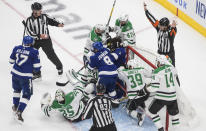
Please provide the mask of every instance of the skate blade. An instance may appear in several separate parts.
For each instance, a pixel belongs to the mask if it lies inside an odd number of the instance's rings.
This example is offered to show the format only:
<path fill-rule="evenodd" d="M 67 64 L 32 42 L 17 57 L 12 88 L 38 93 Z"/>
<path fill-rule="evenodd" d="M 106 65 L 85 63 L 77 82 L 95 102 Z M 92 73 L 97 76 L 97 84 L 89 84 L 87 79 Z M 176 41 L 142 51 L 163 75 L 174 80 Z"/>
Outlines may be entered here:
<path fill-rule="evenodd" d="M 18 124 L 23 125 L 23 121 L 18 120 L 18 117 L 17 119 L 15 115 L 14 118 L 14 119 Z"/>
<path fill-rule="evenodd" d="M 142 120 L 140 121 L 138 121 L 138 126 L 142 126 L 144 122 L 145 116 L 144 112 L 142 115 Z"/>

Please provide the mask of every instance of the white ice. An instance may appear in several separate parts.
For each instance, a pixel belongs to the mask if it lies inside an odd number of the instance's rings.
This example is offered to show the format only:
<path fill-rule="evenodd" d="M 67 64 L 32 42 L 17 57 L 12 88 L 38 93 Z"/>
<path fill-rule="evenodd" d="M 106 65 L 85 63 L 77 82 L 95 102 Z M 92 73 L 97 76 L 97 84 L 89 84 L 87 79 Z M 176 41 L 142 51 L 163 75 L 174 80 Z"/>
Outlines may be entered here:
<path fill-rule="evenodd" d="M 40 99 L 43 93 L 48 92 L 54 94 L 54 91 L 58 88 L 55 84 L 57 73 L 54 65 L 49 61 L 44 53 L 40 50 L 42 69 L 43 81 L 38 83 L 34 83 L 34 93 L 26 109 L 23 114 L 25 121 L 23 125 L 19 125 L 14 121 L 11 108 L 12 106 L 12 87 L 10 71 L 12 67 L 8 62 L 10 54 L 14 46 L 22 43 L 23 28 L 21 21 L 32 14 L 30 6 L 35 0 L 0 0 L 0 34 L 1 38 L 0 65 L 1 65 L 0 72 L 1 89 L 0 96 L 0 103 L 1 107 L 0 112 L 0 130 L 3 131 L 45 131 L 47 130 L 52 131 L 59 130 L 63 131 L 74 130 L 85 130 L 89 129 L 91 125 L 91 121 L 73 124 L 66 121 L 60 116 L 50 118 L 46 118 L 40 110 Z M 206 98 L 205 94 L 206 88 L 205 79 L 206 69 L 206 38 L 201 35 L 196 31 L 158 4 L 151 0 L 145 0 L 148 4 L 148 8 L 157 19 L 166 16 L 170 18 L 170 20 L 175 19 L 179 22 L 177 26 L 178 31 L 174 43 L 176 55 L 176 66 L 178 70 L 181 83 L 181 87 L 196 111 L 199 118 L 198 124 L 189 131 L 205 131 L 206 115 L 205 111 L 206 107 Z M 60 11 L 49 13 L 51 16 L 62 15 L 69 17 L 72 13 L 77 15 L 82 19 L 77 23 L 71 23 L 63 28 L 50 27 L 50 34 L 53 40 L 53 45 L 56 52 L 63 64 L 65 71 L 71 68 L 78 69 L 82 67 L 82 55 L 83 49 L 86 39 L 73 39 L 73 36 L 84 33 L 88 33 L 88 31 L 79 31 L 71 33 L 66 33 L 62 30 L 85 25 L 93 26 L 98 23 L 106 24 L 108 19 L 113 2 L 113 0 L 56 0 L 56 2 L 63 4 L 67 7 Z M 152 28 L 143 11 L 143 0 L 117 0 L 116 5 L 109 25 L 113 26 L 115 20 L 120 14 L 125 12 L 129 14 L 132 23 L 137 34 L 137 44 L 156 51 L 157 49 L 157 38 L 155 29 Z M 119 130 L 123 131 L 128 130 L 134 130 L 138 129 L 143 131 L 150 130 L 155 130 L 154 126 L 149 119 L 143 126 L 145 128 L 137 128 L 135 121 L 127 117 L 122 110 L 114 110 L 114 117 Z M 54 8 L 54 6 L 48 6 L 43 9 Z M 120 113 L 122 115 L 116 115 Z"/>

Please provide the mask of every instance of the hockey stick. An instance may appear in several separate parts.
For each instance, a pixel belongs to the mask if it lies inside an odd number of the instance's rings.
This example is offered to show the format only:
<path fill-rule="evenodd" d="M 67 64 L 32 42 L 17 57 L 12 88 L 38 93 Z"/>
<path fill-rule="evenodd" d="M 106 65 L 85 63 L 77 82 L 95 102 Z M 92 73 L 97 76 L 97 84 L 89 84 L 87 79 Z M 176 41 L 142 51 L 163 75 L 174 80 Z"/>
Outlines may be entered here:
<path fill-rule="evenodd" d="M 109 25 L 111 18 L 114 8 L 115 4 L 116 4 L 116 0 L 114 0 L 113 6 L 111 11 L 110 14 L 108 21 L 106 25 L 106 26 L 110 26 Z"/>
<path fill-rule="evenodd" d="M 26 23 L 23 19 L 22 23 L 24 26 L 24 30 L 23 37 L 24 39 L 26 28 Z M 23 39 L 22 41 L 22 46 L 23 44 Z"/>

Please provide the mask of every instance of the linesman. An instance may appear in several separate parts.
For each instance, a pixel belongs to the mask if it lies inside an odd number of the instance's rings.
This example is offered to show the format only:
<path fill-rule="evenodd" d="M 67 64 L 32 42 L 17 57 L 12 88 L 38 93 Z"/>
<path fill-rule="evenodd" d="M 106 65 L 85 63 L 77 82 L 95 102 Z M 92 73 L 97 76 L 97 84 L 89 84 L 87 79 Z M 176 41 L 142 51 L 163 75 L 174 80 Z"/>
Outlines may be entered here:
<path fill-rule="evenodd" d="M 111 108 L 111 99 L 107 97 L 104 96 L 106 89 L 102 84 L 98 84 L 100 85 L 97 85 L 97 96 L 89 100 L 89 101 L 86 107 L 85 108 L 84 113 L 82 119 L 86 119 L 90 116 L 92 115 L 93 120 L 93 124 L 89 131 L 117 131 L 116 126 L 112 117 Z"/>
<path fill-rule="evenodd" d="M 55 65 L 59 75 L 62 75 L 63 71 L 63 66 L 61 62 L 57 56 L 53 48 L 52 42 L 49 34 L 48 25 L 59 27 L 63 27 L 65 25 L 61 23 L 60 23 L 56 20 L 54 18 L 50 18 L 47 14 L 42 14 L 42 6 L 40 3 L 36 2 L 31 5 L 32 13 L 32 15 L 26 19 L 26 33 L 35 39 L 34 48 L 39 49 L 41 46 L 42 48 L 42 49 L 45 53 L 50 61 Z M 34 76 L 33 79 L 42 77 L 41 76 L 41 72 L 34 72 Z"/>

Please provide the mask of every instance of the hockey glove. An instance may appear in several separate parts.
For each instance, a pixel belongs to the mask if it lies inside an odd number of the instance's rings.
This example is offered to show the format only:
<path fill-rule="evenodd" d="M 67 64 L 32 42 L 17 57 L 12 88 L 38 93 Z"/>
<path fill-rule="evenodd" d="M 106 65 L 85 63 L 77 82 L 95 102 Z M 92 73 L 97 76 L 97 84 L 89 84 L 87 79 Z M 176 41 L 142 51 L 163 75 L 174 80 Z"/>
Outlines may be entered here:
<path fill-rule="evenodd" d="M 137 91 L 137 95 L 140 96 L 144 96 L 148 94 L 150 92 L 147 91 L 146 86 L 142 89 Z"/>
<path fill-rule="evenodd" d="M 94 78 L 90 79 L 89 83 L 91 83 L 96 84 L 97 82 L 98 81 Z"/>
<path fill-rule="evenodd" d="M 51 101 L 52 98 L 50 92 L 49 94 L 48 92 L 44 94 L 42 98 L 40 103 L 45 105 L 49 105 Z"/>

